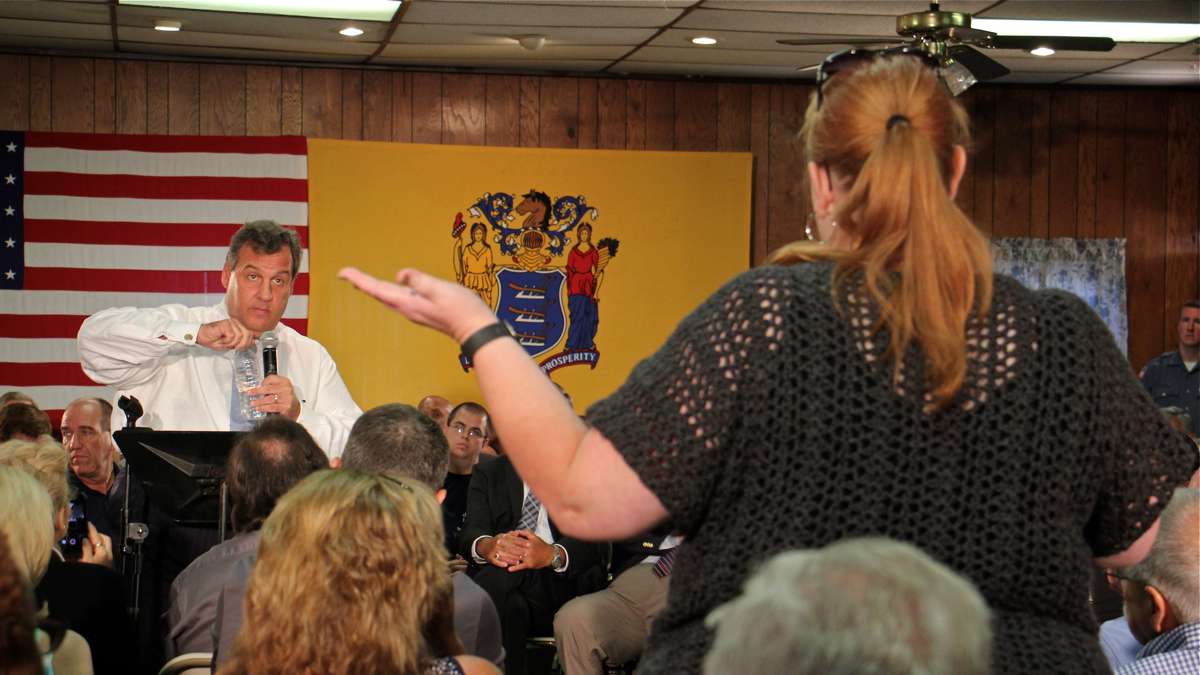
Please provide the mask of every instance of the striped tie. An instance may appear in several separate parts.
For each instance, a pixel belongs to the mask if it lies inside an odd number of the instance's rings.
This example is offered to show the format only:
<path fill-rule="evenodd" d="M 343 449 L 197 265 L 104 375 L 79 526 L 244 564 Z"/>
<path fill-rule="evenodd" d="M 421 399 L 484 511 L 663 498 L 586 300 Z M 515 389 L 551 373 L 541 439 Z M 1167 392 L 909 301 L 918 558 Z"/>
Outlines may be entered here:
<path fill-rule="evenodd" d="M 535 531 L 537 524 L 541 506 L 540 502 L 531 490 L 527 494 L 524 502 L 520 519 L 518 529 L 524 530 Z"/>
<path fill-rule="evenodd" d="M 664 578 L 669 576 L 672 568 L 674 558 L 679 547 L 672 547 L 663 553 L 654 564 L 654 572 L 659 578 Z"/>

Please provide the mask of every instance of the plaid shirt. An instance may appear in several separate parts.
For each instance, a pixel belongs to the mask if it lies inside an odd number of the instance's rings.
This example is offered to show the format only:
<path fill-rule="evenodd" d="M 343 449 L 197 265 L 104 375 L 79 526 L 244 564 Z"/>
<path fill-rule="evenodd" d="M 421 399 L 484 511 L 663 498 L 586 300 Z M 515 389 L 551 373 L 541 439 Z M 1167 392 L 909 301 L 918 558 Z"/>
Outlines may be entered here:
<path fill-rule="evenodd" d="M 1135 661 L 1124 666 L 1118 671 L 1116 675 L 1194 675 L 1200 672 L 1200 622 L 1192 622 L 1177 627 L 1155 638 L 1142 647 Z"/>

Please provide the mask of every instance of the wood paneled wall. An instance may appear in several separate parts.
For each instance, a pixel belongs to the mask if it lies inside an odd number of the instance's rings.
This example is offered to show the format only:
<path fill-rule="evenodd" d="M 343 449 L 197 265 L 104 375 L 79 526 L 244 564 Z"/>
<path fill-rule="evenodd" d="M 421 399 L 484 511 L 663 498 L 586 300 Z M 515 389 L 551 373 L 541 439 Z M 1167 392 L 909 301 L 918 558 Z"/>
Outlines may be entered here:
<path fill-rule="evenodd" d="M 753 152 L 755 161 L 751 258 L 760 262 L 771 249 L 801 236 L 807 208 L 802 150 L 795 139 L 811 89 L 807 84 L 743 83 L 469 74 L 7 55 L 0 55 L 0 118 L 0 128 L 88 132 L 233 135 L 300 134 L 313 137 L 475 145 Z M 1127 237 L 1131 360 L 1136 367 L 1175 344 L 1178 307 L 1200 291 L 1200 91 L 1139 88 L 1106 89 L 980 86 L 964 97 L 975 126 L 976 149 L 958 199 L 979 225 L 997 236 L 1060 237 Z"/>

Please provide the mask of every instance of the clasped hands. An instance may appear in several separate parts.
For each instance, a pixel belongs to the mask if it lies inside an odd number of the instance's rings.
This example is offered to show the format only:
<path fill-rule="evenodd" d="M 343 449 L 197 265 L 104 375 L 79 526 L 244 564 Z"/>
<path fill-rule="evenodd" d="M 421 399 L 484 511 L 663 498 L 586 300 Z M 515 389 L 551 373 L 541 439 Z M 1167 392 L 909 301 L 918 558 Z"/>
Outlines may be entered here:
<path fill-rule="evenodd" d="M 514 572 L 530 569 L 541 569 L 550 566 L 554 558 L 554 546 L 545 542 L 530 530 L 515 530 L 482 540 L 477 547 L 477 553 L 490 564 Z"/>
<path fill-rule="evenodd" d="M 277 374 L 266 376 L 259 386 L 246 391 L 252 398 L 251 404 L 255 409 L 263 412 L 281 414 L 293 420 L 297 419 L 301 411 L 300 401 L 295 395 L 292 382 L 287 378 Z M 213 351 L 241 350 L 252 346 L 262 333 L 248 328 L 236 319 L 230 318 L 203 324 L 197 333 L 196 343 Z"/>

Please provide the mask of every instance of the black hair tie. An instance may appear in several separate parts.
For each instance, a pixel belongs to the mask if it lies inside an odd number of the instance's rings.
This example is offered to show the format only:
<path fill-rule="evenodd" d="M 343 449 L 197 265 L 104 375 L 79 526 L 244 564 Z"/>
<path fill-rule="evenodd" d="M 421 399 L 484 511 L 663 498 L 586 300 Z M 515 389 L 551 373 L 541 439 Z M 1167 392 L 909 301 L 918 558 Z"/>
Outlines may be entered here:
<path fill-rule="evenodd" d="M 899 114 L 895 114 L 888 119 L 886 127 L 889 131 L 898 123 L 910 124 L 910 120 L 907 116 Z"/>

